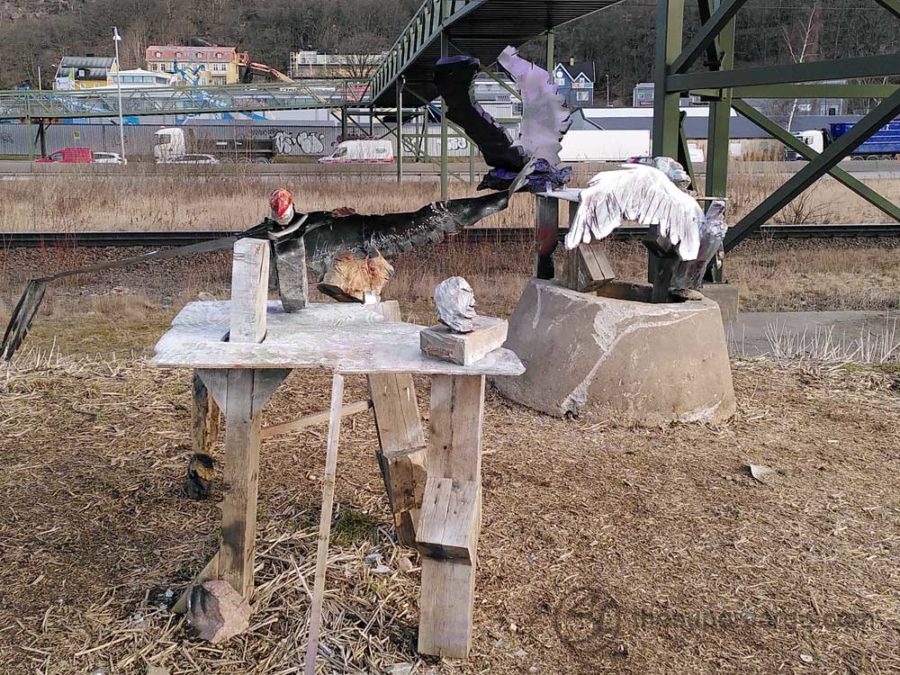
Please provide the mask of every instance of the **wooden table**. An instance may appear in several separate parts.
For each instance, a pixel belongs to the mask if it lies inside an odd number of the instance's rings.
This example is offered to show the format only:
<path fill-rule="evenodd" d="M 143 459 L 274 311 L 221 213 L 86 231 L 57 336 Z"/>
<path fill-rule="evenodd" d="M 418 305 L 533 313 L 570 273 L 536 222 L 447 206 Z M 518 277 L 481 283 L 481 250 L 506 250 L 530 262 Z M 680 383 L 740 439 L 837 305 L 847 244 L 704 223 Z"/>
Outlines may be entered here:
<path fill-rule="evenodd" d="M 476 550 L 481 514 L 481 443 L 485 375 L 519 376 L 525 369 L 513 352 L 499 348 L 469 367 L 425 357 L 418 344 L 421 326 L 396 321 L 396 304 L 313 304 L 297 313 L 284 313 L 280 301 L 266 302 L 264 279 L 268 280 L 268 246 L 248 239 L 236 243 L 231 302 L 191 302 L 177 315 L 169 331 L 157 342 L 153 366 L 194 368 L 225 415 L 225 489 L 220 550 L 198 578 L 223 578 L 247 600 L 253 591 L 261 410 L 291 369 L 325 367 L 334 373 L 322 518 L 324 537 L 320 536 L 319 559 L 324 568 L 334 486 L 334 471 L 345 374 L 368 374 L 385 467 L 385 480 L 398 528 L 405 517 L 423 557 L 418 650 L 422 653 L 464 658 L 471 644 Z M 430 428 L 426 444 L 422 431 L 410 374 L 431 375 Z M 390 466 L 403 473 L 402 459 L 424 451 L 427 477 L 423 486 L 391 476 Z M 314 592 L 309 645 L 315 644 L 321 599 Z M 324 584 L 324 570 L 317 570 L 316 590 Z M 401 500 L 402 519 L 397 520 L 398 504 Z M 392 491 L 394 480 L 405 485 Z"/>

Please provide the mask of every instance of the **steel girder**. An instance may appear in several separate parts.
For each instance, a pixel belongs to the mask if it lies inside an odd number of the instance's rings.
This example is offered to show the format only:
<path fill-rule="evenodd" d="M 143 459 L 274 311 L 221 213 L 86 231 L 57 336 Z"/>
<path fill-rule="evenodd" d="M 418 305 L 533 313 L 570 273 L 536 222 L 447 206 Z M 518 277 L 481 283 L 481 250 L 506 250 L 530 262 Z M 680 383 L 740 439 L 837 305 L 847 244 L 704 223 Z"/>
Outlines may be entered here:
<path fill-rule="evenodd" d="M 728 251 L 749 235 L 751 232 L 786 205 L 796 196 L 819 178 L 827 173 L 845 157 L 886 123 L 890 121 L 900 113 L 900 90 L 884 101 L 849 130 L 837 139 L 796 174 L 787 181 L 737 224 L 729 230 L 725 240 L 725 247 Z"/>
<path fill-rule="evenodd" d="M 790 132 L 766 117 L 744 101 L 735 100 L 731 103 L 734 110 L 795 151 L 808 160 L 813 160 L 821 155 L 809 146 L 794 136 Z M 896 220 L 900 221 L 900 208 L 861 181 L 842 169 L 835 166 L 829 172 L 834 178 Z"/>
<path fill-rule="evenodd" d="M 832 61 L 733 69 L 734 17 L 747 0 L 698 0 L 701 25 L 696 34 L 681 49 L 684 0 L 658 0 L 654 106 L 653 155 L 685 155 L 679 120 L 679 97 L 686 93 L 699 94 L 710 101 L 707 155 L 706 193 L 711 196 L 726 195 L 730 115 L 731 107 L 810 160 L 810 164 L 789 180 L 735 226 L 725 240 L 730 249 L 825 173 L 829 173 L 893 218 L 898 218 L 898 207 L 835 165 L 900 110 L 894 104 L 900 94 L 900 86 L 893 84 L 870 85 L 797 84 L 831 79 L 900 75 L 900 54 L 859 57 Z M 757 111 L 741 101 L 742 97 L 764 98 L 859 97 L 882 99 L 882 105 L 819 155 Z M 874 0 L 892 15 L 888 20 L 900 18 L 900 0 Z M 709 72 L 686 72 L 705 51 Z"/>

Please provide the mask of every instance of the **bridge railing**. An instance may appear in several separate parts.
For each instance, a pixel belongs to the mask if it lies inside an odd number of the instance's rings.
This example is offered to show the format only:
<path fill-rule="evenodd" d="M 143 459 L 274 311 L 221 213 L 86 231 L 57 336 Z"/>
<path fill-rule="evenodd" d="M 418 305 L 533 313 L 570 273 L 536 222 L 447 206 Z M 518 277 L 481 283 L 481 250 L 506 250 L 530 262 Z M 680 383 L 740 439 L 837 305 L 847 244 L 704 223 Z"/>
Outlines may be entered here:
<path fill-rule="evenodd" d="M 372 77 L 370 89 L 371 99 L 375 100 L 388 88 L 422 49 L 431 43 L 445 26 L 474 5 L 482 4 L 485 0 L 425 0 L 389 50 Z"/>
<path fill-rule="evenodd" d="M 185 86 L 158 88 L 122 88 L 122 112 L 124 116 L 179 114 L 210 112 L 252 112 L 256 110 L 334 107 L 363 103 L 367 80 L 304 80 L 293 83 L 223 85 L 199 87 Z M 101 117 L 116 116 L 119 110 L 118 95 L 116 88 L 96 88 L 74 91 L 24 90 L 0 91 L 0 119 L 39 119 Z"/>

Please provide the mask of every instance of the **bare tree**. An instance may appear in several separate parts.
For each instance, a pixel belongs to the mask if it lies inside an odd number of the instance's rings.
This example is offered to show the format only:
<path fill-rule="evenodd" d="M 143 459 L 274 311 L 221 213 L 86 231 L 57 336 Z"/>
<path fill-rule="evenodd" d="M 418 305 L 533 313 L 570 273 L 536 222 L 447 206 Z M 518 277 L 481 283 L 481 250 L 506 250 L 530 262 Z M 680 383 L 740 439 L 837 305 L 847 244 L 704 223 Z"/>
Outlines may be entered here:
<path fill-rule="evenodd" d="M 819 60 L 820 39 L 822 22 L 821 17 L 821 10 L 819 2 L 815 0 L 810 10 L 809 16 L 802 21 L 790 26 L 783 26 L 783 36 L 791 58 L 796 64 Z M 788 116 L 787 125 L 787 130 L 791 132 L 794 117 L 797 111 L 798 99 L 794 98 L 792 102 Z"/>

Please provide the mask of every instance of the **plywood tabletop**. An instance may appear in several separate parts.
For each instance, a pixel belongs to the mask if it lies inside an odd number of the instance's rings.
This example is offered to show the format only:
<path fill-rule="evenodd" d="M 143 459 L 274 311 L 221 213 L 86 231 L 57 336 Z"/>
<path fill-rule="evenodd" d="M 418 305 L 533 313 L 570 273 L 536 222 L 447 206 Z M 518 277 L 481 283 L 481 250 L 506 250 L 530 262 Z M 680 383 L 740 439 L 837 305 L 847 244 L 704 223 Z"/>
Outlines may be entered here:
<path fill-rule="evenodd" d="M 424 326 L 386 321 L 377 306 L 345 303 L 313 303 L 308 308 L 292 313 L 284 313 L 280 301 L 268 302 L 266 338 L 259 344 L 225 342 L 229 329 L 230 301 L 191 302 L 175 318 L 171 327 L 157 344 L 151 364 L 160 367 L 219 368 L 293 368 L 326 367 L 341 373 L 411 373 L 457 375 L 521 375 L 525 368 L 512 350 L 498 349 L 472 365 L 462 366 L 425 356 L 420 350 L 419 333 Z"/>

